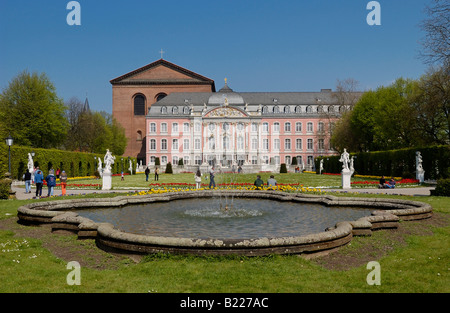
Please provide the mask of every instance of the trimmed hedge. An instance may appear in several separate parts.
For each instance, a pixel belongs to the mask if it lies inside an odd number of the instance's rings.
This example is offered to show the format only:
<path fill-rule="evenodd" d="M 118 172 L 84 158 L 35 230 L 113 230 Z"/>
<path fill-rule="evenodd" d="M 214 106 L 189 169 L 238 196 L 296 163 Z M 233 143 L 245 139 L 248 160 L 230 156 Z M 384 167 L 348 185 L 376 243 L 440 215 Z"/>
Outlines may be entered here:
<path fill-rule="evenodd" d="M 450 197 L 450 179 L 441 179 L 437 181 L 437 185 L 434 191 L 432 191 L 432 195 L 437 196 L 443 196 Z"/>
<path fill-rule="evenodd" d="M 76 152 L 53 149 L 42 149 L 20 146 L 11 146 L 11 178 L 14 180 L 21 180 L 24 173 L 26 172 L 28 160 L 28 153 L 35 152 L 35 155 L 33 159 L 35 166 L 39 166 L 45 176 L 52 167 L 55 171 L 59 168 L 66 171 L 68 177 L 93 176 L 98 166 L 97 160 L 93 157 L 101 158 L 103 167 L 103 162 L 104 154 L 97 154 L 81 152 Z M 4 173 L 8 171 L 8 148 L 5 143 L 0 143 L 0 178 L 4 176 Z M 112 173 L 120 173 L 122 169 L 120 156 L 116 156 L 116 160 L 112 167 Z M 137 162 L 135 158 L 131 158 L 134 169 Z M 123 166 L 128 168 L 128 164 Z"/>
<path fill-rule="evenodd" d="M 416 174 L 416 151 L 420 151 L 422 156 L 422 165 L 425 171 L 425 175 L 426 179 L 450 178 L 450 145 L 444 145 L 442 146 L 424 147 L 374 152 L 352 153 L 351 156 L 355 156 L 354 163 L 355 173 L 362 175 L 369 175 L 398 177 L 409 178 L 415 178 Z M 316 171 L 319 171 L 319 163 L 322 158 L 324 161 L 324 173 L 341 173 L 343 163 L 339 162 L 340 156 L 337 156 L 333 156 L 318 158 L 315 159 Z"/>

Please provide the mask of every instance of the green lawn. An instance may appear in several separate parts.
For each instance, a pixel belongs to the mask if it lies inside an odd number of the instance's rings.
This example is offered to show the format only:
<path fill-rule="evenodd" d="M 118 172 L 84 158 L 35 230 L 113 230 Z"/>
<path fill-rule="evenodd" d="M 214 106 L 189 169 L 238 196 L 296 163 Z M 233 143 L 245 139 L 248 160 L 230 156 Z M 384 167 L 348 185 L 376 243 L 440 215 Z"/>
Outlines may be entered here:
<path fill-rule="evenodd" d="M 314 262 L 295 256 L 276 256 L 252 258 L 226 257 L 157 256 L 145 258 L 141 263 L 123 262 L 116 270 L 99 270 L 87 268 L 81 268 L 81 286 L 69 286 L 65 280 L 70 271 L 66 268 L 68 260 L 59 259 L 42 246 L 42 240 L 16 237 L 13 232 L 6 230 L 0 231 L 0 292 L 6 293 L 11 292 L 126 292 L 190 293 L 247 292 L 251 293 L 280 292 L 292 293 L 311 292 L 355 292 L 359 293 L 374 292 L 389 293 L 393 292 L 408 293 L 446 293 L 450 291 L 450 227 L 430 227 L 430 235 L 408 235 L 406 245 L 394 246 L 387 256 L 375 260 L 381 264 L 381 285 L 369 286 L 365 280 L 370 271 L 365 265 L 347 270 L 328 270 Z M 276 174 L 278 181 L 284 183 L 303 183 L 307 186 L 338 185 L 340 177 L 298 174 Z M 440 197 L 410 197 L 390 196 L 390 197 L 423 201 L 431 204 L 437 214 L 450 214 L 450 202 L 448 198 Z M 341 249 L 343 253 L 350 252 L 363 243 L 391 244 L 385 237 L 385 232 L 375 232 L 372 237 L 358 237 L 348 246 Z M 0 202 L 0 219 L 10 218 L 15 215 L 19 206 L 32 201 L 9 200 Z M 119 176 L 114 178 L 113 186 L 132 187 L 147 186 L 144 175 L 127 176 L 122 183 Z M 177 175 L 160 175 L 160 182 L 193 182 L 193 174 L 179 174 Z M 82 245 L 89 245 L 96 249 L 94 241 L 77 241 L 75 236 L 63 236 L 61 240 L 72 241 L 74 249 Z M 256 175 L 252 174 L 237 175 L 238 182 L 253 182 Z M 84 197 L 110 197 L 115 195 L 89 195 Z M 364 195 L 364 197 L 388 197 L 373 195 Z M 265 180 L 269 174 L 261 174 Z M 220 176 L 215 181 L 221 183 Z M 90 183 L 94 180 L 83 180 Z M 221 178 L 226 181 L 227 176 Z"/>

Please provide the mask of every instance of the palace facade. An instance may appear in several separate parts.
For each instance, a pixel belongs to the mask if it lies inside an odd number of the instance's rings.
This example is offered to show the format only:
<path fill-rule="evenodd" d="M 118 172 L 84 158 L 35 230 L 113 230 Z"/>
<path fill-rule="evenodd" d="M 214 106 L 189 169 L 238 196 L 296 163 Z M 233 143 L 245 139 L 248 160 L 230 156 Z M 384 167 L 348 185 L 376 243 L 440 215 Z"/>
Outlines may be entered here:
<path fill-rule="evenodd" d="M 337 154 L 330 145 L 330 137 L 335 123 L 349 106 L 339 103 L 339 98 L 329 88 L 318 92 L 234 92 L 225 81 L 224 87 L 217 92 L 173 93 L 152 105 L 147 116 L 147 164 L 153 166 L 158 157 L 162 168 L 170 161 L 175 167 L 180 163 L 184 170 L 194 171 L 197 167 L 219 166 L 225 170 L 236 170 L 240 165 L 245 172 L 278 171 L 281 163 L 285 163 L 291 171 L 298 169 L 313 170 L 315 157 Z"/>

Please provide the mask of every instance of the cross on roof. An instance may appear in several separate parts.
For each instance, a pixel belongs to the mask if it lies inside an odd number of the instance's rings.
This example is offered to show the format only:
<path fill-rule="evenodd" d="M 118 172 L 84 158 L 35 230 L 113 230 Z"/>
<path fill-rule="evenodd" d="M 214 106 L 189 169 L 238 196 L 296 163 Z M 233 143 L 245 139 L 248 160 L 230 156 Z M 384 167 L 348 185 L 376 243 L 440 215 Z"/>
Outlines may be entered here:
<path fill-rule="evenodd" d="M 163 59 L 163 55 L 165 52 L 165 50 L 164 52 L 162 48 L 160 52 L 161 54 L 161 59 Z"/>

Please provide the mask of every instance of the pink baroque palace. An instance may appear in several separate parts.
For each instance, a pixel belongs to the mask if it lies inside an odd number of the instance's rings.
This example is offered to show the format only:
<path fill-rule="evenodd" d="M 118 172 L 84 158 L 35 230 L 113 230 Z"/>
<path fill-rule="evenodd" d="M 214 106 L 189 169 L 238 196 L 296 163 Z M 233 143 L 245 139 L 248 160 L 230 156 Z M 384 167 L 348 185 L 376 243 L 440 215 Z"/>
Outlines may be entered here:
<path fill-rule="evenodd" d="M 336 151 L 331 148 L 330 137 L 334 125 L 344 111 L 350 108 L 339 101 L 339 97 L 330 89 L 323 89 L 319 92 L 235 92 L 228 86 L 226 78 L 224 87 L 216 92 L 182 92 L 172 93 L 152 105 L 146 117 L 146 164 L 151 167 L 155 166 L 156 158 L 159 158 L 160 166 L 163 170 L 169 161 L 175 171 L 196 171 L 199 167 L 203 172 L 213 166 L 219 170 L 252 173 L 263 171 L 279 172 L 280 164 L 285 163 L 289 171 L 302 170 L 314 170 L 314 158 L 321 156 L 335 155 Z"/>

